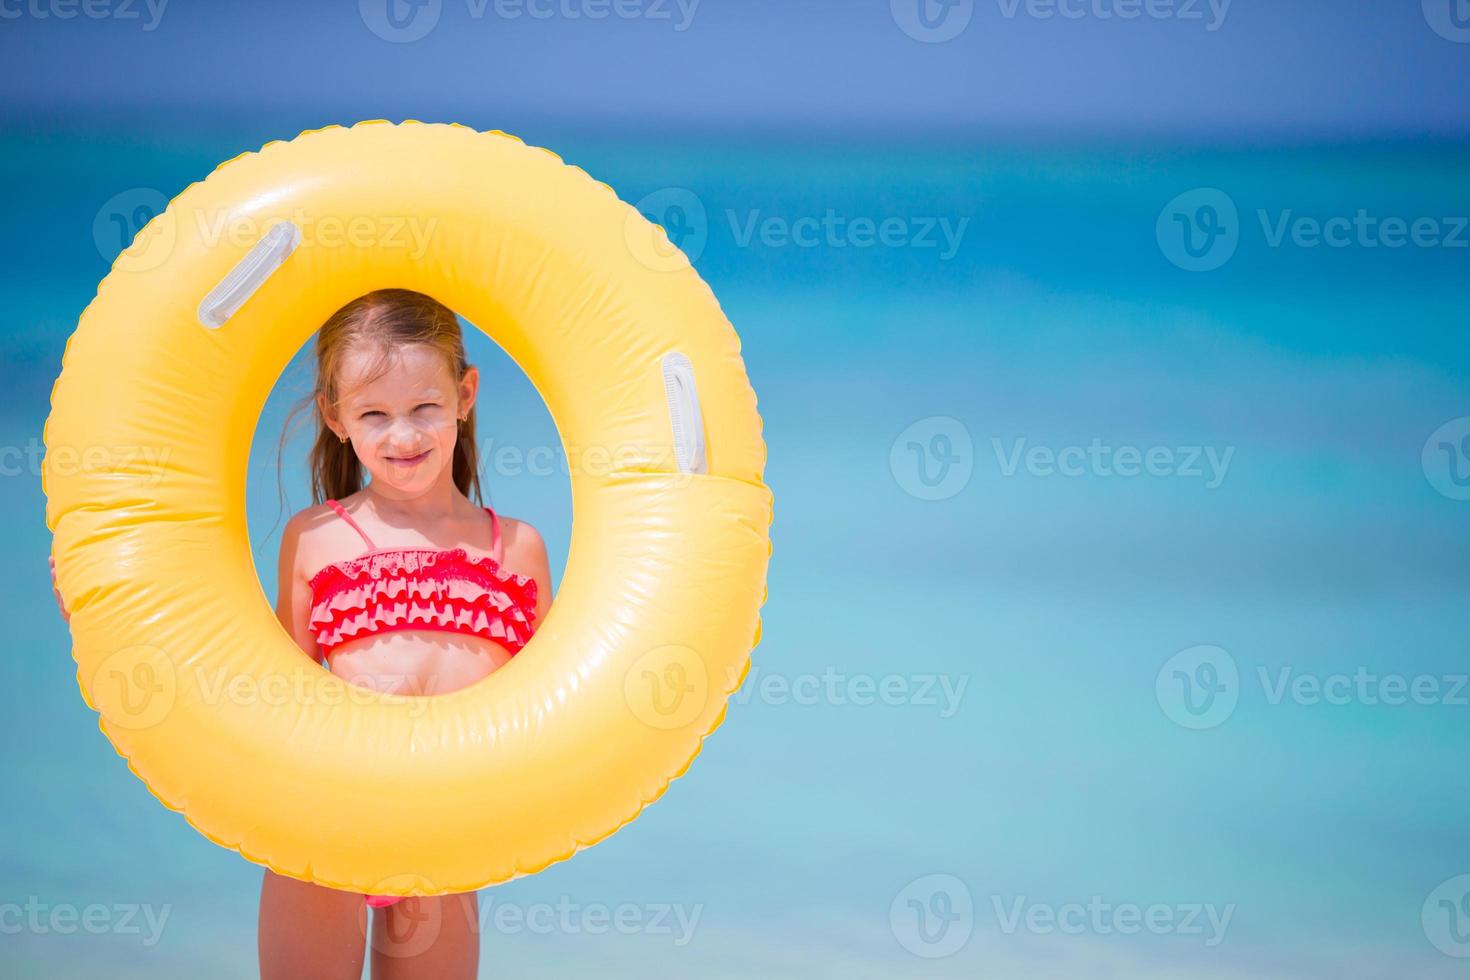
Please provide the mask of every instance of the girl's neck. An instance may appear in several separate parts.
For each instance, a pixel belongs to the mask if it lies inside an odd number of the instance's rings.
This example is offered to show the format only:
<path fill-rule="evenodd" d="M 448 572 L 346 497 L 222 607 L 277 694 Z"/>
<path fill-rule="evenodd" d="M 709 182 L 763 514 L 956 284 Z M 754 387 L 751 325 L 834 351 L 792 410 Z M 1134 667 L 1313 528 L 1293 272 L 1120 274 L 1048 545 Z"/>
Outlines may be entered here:
<path fill-rule="evenodd" d="M 386 523 L 425 527 L 452 520 L 459 516 L 468 501 L 450 479 L 444 479 L 417 496 L 396 496 L 382 492 L 372 481 L 362 490 L 373 510 Z"/>

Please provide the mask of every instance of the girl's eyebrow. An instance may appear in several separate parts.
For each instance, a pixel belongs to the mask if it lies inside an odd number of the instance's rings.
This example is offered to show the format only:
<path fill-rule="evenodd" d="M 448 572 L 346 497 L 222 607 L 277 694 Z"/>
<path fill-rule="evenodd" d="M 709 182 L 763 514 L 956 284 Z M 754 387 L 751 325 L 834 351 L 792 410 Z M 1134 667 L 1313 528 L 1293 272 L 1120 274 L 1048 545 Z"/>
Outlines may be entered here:
<path fill-rule="evenodd" d="M 384 407 L 384 403 L 376 400 L 360 399 L 355 396 L 348 398 L 346 404 L 354 411 L 359 411 Z M 443 396 L 437 389 L 429 389 L 414 396 L 413 400 L 417 405 L 432 400 L 442 400 Z"/>

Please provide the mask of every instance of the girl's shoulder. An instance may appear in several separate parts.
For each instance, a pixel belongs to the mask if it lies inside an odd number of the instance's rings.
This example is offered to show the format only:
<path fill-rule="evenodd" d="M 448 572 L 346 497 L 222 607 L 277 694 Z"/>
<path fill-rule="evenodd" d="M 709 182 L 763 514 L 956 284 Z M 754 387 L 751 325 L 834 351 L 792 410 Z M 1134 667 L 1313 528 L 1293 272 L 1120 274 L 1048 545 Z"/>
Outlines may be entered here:
<path fill-rule="evenodd" d="M 287 522 L 282 541 L 289 537 L 293 536 L 300 540 L 313 536 L 318 532 L 334 523 L 346 525 L 330 504 L 324 502 L 309 506 L 295 513 Z M 337 502 L 346 509 L 350 509 L 351 497 Z"/>
<path fill-rule="evenodd" d="M 282 533 L 281 549 L 283 562 L 289 558 L 298 575 L 307 578 L 328 564 L 355 556 L 364 547 L 358 535 L 326 502 L 309 506 L 297 512 L 288 520 Z"/>
<path fill-rule="evenodd" d="M 496 511 L 503 547 L 507 555 L 521 551 L 533 551 L 537 548 L 544 548 L 544 543 L 538 530 L 530 523 Z"/>
<path fill-rule="evenodd" d="M 529 522 L 501 515 L 497 512 L 501 525 L 503 564 L 507 569 L 534 579 L 544 594 L 537 615 L 544 615 L 545 605 L 549 600 L 551 585 L 548 553 L 543 538 L 537 529 Z"/>

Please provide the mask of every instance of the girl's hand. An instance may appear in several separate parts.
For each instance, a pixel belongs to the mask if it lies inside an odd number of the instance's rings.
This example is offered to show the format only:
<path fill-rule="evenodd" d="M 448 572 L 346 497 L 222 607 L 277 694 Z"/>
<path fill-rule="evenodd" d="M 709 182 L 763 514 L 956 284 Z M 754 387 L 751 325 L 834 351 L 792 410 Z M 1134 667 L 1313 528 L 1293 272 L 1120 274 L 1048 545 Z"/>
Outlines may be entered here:
<path fill-rule="evenodd" d="M 63 602 L 56 580 L 55 561 L 54 556 L 48 556 L 54 593 L 59 611 L 64 621 L 69 624 L 69 614 L 65 608 Z"/>

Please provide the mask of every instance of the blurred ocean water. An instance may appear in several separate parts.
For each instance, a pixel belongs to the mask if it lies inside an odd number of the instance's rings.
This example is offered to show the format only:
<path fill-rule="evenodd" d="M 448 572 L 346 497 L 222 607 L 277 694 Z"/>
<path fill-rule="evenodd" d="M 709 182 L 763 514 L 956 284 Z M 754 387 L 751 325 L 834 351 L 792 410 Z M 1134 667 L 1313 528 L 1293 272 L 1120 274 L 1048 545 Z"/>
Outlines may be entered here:
<path fill-rule="evenodd" d="M 553 130 L 518 134 L 557 151 L 663 222 L 693 256 L 737 329 L 764 420 L 776 514 L 769 600 L 750 678 L 696 766 L 634 824 L 569 863 L 482 894 L 483 974 L 647 976 L 650 962 L 676 976 L 1457 977 L 1470 947 L 1463 763 L 1470 745 L 1466 589 L 1470 582 L 1470 373 L 1465 312 L 1470 283 L 1470 147 L 1431 143 L 1218 151 L 1194 147 L 692 141 L 665 146 Z M 34 461 L 63 344 L 139 210 L 280 133 L 219 127 L 202 135 L 24 131 L 0 140 L 0 172 L 14 229 L 0 248 L 8 304 L 0 493 L 14 532 L 4 550 L 6 619 L 18 640 L 3 694 L 10 832 L 0 844 L 9 975 L 253 975 L 258 868 L 206 841 L 158 804 L 109 747 L 77 692 L 65 628 L 49 609 L 43 500 Z M 310 378 L 302 356 L 284 376 L 252 447 L 250 514 L 263 590 L 271 596 L 280 521 L 307 502 L 300 437 L 273 466 L 285 411 Z M 471 355 L 488 373 L 482 440 L 522 448 L 558 445 L 549 417 L 525 377 L 479 334 Z M 572 520 L 565 476 L 492 463 L 486 474 L 494 505 L 543 529 L 559 582 Z M 53 910 L 101 904 L 114 927 L 91 932 Z M 596 908 L 631 910 L 628 934 L 593 926 Z M 163 921 L 126 931 L 116 910 L 134 905 Z M 543 908 L 557 925 L 540 931 L 524 915 Z"/>

